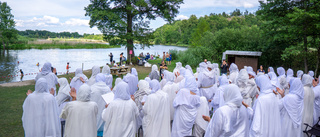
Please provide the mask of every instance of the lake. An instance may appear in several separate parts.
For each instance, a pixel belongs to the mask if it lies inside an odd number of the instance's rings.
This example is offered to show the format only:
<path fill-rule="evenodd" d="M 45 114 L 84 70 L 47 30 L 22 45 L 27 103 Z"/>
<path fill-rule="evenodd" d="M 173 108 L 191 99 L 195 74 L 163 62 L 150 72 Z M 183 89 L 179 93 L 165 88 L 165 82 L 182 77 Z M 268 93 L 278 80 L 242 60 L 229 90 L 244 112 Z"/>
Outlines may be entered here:
<path fill-rule="evenodd" d="M 123 45 L 121 48 L 99 49 L 46 49 L 38 50 L 40 49 L 18 50 L 8 50 L 9 54 L 1 55 L 0 58 L 0 83 L 3 83 L 20 81 L 20 74 L 19 70 L 22 69 L 25 75 L 22 80 L 29 80 L 34 79 L 36 75 L 40 70 L 42 66 L 45 62 L 49 62 L 57 69 L 58 75 L 66 72 L 66 67 L 68 61 L 70 66 L 70 72 L 74 72 L 78 68 L 82 68 L 83 63 L 83 69 L 86 70 L 91 69 L 95 65 L 102 66 L 107 64 L 105 63 L 110 63 L 109 55 L 111 51 L 114 56 L 113 60 L 119 62 L 120 53 L 124 53 L 125 57 L 129 57 L 126 54 L 126 49 Z M 182 51 L 187 49 L 187 47 L 183 47 L 160 45 L 155 45 L 149 48 L 142 49 L 138 44 L 134 52 L 137 57 L 142 51 L 145 55 L 148 52 L 154 55 L 160 55 L 161 58 L 163 53 L 173 49 Z M 39 61 L 39 67 L 36 65 Z"/>

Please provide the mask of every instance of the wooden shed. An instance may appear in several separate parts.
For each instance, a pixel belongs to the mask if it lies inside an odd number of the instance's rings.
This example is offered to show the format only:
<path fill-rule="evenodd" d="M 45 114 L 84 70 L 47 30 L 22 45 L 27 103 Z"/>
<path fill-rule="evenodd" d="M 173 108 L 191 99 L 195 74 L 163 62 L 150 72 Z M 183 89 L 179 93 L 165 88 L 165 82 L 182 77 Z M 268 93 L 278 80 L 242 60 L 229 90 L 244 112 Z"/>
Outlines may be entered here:
<path fill-rule="evenodd" d="M 258 58 L 261 56 L 262 52 L 252 51 L 238 51 L 228 50 L 224 52 L 223 51 L 223 55 L 222 60 L 226 60 L 229 66 L 230 66 L 231 63 L 235 63 L 238 66 L 239 70 L 243 68 L 245 67 L 243 66 L 251 66 L 256 73 L 259 64 L 258 63 Z"/>

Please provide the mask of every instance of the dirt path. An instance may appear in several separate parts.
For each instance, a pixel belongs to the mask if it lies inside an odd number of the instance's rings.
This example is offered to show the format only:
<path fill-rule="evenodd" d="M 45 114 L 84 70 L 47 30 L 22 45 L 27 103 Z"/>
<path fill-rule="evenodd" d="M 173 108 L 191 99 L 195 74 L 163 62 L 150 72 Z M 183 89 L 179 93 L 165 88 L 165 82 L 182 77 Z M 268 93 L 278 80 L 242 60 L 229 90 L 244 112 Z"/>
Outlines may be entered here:
<path fill-rule="evenodd" d="M 27 81 L 24 81 L 20 82 L 22 81 L 18 82 L 13 82 L 0 84 L 1 87 L 17 87 L 30 85 L 34 85 L 35 84 L 34 80 L 25 80 Z"/>

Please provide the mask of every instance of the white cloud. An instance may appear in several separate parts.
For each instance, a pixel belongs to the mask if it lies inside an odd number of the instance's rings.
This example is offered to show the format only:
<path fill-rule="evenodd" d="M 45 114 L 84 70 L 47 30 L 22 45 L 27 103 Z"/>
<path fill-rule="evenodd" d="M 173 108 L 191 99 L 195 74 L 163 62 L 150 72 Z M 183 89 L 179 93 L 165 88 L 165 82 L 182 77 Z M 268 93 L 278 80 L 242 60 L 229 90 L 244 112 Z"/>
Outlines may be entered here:
<path fill-rule="evenodd" d="M 178 15 L 176 18 L 176 20 L 184 20 L 190 18 L 184 15 Z"/>
<path fill-rule="evenodd" d="M 68 20 L 64 23 L 64 25 L 79 26 L 89 26 L 89 20 L 80 19 L 72 18 Z"/>
<path fill-rule="evenodd" d="M 251 8 L 257 6 L 259 6 L 259 4 L 258 0 L 195 0 L 185 0 L 184 4 L 181 5 L 182 10 L 183 9 L 194 8 L 199 8 L 216 7 L 238 7 Z"/>

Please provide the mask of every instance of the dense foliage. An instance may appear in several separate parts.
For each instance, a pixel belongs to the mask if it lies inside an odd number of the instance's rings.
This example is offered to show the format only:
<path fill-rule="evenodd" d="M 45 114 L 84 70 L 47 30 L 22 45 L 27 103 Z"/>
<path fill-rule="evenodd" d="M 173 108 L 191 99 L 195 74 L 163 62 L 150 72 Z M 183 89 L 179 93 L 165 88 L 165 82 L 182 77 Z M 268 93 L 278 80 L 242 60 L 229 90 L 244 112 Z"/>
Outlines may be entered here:
<path fill-rule="evenodd" d="M 1 44 L 3 47 L 3 52 L 5 52 L 5 47 L 9 45 L 12 41 L 16 40 L 17 36 L 17 31 L 15 28 L 14 16 L 13 15 L 11 12 L 11 8 L 7 4 L 6 2 L 1 2 L 0 0 L 0 36 Z"/>
<path fill-rule="evenodd" d="M 78 32 L 52 32 L 45 30 L 26 30 L 24 31 L 19 31 L 18 33 L 19 35 L 31 38 L 39 38 L 43 39 L 52 38 L 79 38 L 84 36 L 80 35 Z"/>
<path fill-rule="evenodd" d="M 155 44 L 179 45 L 189 45 L 190 48 L 184 52 L 178 53 L 178 58 L 182 63 L 192 65 L 193 67 L 197 66 L 199 62 L 206 58 L 211 61 L 220 63 L 222 57 L 222 53 L 227 50 L 254 51 L 261 51 L 262 55 L 259 59 L 259 64 L 276 67 L 282 66 L 286 68 L 292 67 L 295 71 L 303 68 L 306 74 L 308 69 L 316 70 L 318 67 L 320 42 L 319 38 L 320 28 L 319 18 L 320 12 L 319 1 L 308 1 L 310 7 L 315 6 L 307 11 L 300 6 L 298 2 L 290 1 L 292 5 L 288 4 L 281 5 L 285 0 L 272 0 L 272 2 L 265 3 L 261 2 L 261 5 L 257 13 L 242 12 L 237 9 L 229 14 L 224 13 L 220 14 L 210 14 L 199 18 L 192 14 L 187 20 L 180 20 L 166 24 L 159 28 L 154 33 L 154 40 Z M 306 41 L 303 40 L 305 36 Z"/>

